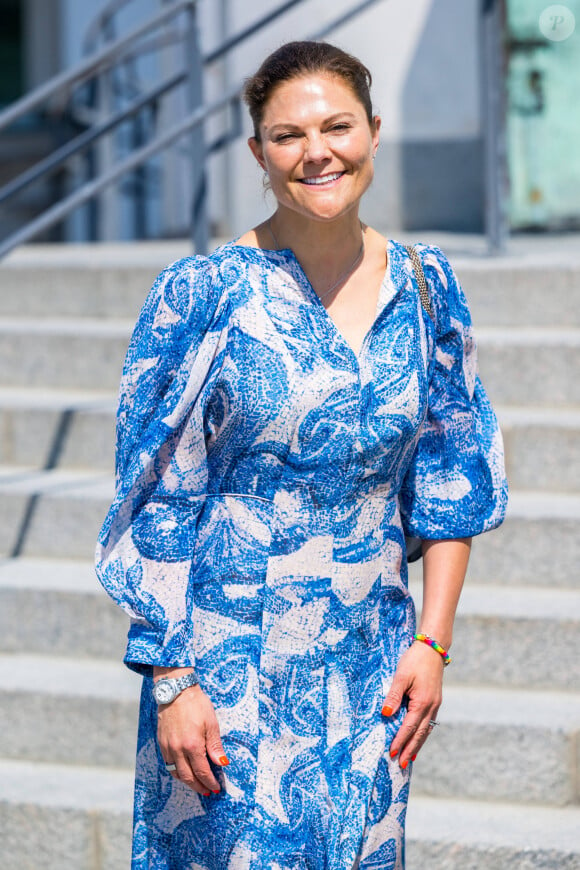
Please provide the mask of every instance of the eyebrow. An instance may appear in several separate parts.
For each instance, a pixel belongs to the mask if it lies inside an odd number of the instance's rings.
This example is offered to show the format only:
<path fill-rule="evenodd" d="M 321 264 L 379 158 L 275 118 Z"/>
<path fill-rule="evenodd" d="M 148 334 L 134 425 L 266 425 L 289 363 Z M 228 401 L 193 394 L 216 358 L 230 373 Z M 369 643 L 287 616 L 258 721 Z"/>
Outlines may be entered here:
<path fill-rule="evenodd" d="M 266 127 L 267 132 L 271 133 L 281 129 L 294 129 L 292 130 L 300 129 L 300 125 L 294 124 L 290 122 L 284 122 L 271 126 L 273 127 Z M 352 113 L 344 111 L 336 113 L 324 119 L 323 123 L 328 124 L 340 118 L 347 118 L 355 120 L 356 116 Z"/>

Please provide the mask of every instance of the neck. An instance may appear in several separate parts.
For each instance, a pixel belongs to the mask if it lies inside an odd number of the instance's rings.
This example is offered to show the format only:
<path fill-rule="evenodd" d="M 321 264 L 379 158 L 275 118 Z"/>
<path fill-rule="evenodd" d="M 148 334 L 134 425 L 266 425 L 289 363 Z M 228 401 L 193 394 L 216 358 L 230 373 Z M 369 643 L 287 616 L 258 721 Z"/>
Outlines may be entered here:
<path fill-rule="evenodd" d="M 270 220 L 270 226 L 278 247 L 292 249 L 314 286 L 319 285 L 323 287 L 331 284 L 356 257 L 361 248 L 362 230 L 357 211 L 330 222 L 308 220 L 291 212 L 278 208 Z"/>

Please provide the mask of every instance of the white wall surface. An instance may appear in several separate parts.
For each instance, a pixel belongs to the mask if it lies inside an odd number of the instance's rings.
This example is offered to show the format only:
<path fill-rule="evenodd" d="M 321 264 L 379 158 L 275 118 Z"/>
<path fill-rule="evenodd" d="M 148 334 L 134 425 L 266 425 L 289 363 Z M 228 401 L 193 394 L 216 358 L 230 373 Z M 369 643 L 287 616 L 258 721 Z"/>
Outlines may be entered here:
<path fill-rule="evenodd" d="M 383 0 L 326 38 L 361 58 L 372 71 L 374 103 L 383 120 L 382 132 L 383 148 L 379 150 L 376 162 L 376 184 L 366 196 L 367 210 L 375 221 L 396 226 L 400 218 L 400 151 L 404 142 L 425 142 L 472 139 L 480 135 L 479 86 L 479 61 L 477 31 L 478 0 Z M 232 82 L 252 73 L 266 55 L 287 40 L 307 38 L 351 6 L 350 0 L 308 0 L 236 52 L 229 65 L 226 78 Z M 263 219 L 273 208 L 271 197 L 264 200 L 260 174 L 244 141 L 229 149 L 229 181 L 227 214 L 231 216 L 231 232 L 236 235 Z M 249 14 L 246 0 L 221 0 L 226 5 L 228 29 L 234 33 L 273 7 L 273 0 L 254 0 Z M 213 167 L 211 178 L 215 188 L 223 169 Z M 252 132 L 247 122 L 246 133 Z"/>
<path fill-rule="evenodd" d="M 479 0 L 380 0 L 374 6 L 326 38 L 360 57 L 373 72 L 373 101 L 383 120 L 382 143 L 375 165 L 376 181 L 366 198 L 362 214 L 384 231 L 402 222 L 406 183 L 403 175 L 410 170 L 405 160 L 405 144 L 423 144 L 427 161 L 430 144 L 476 140 L 480 133 L 477 20 Z M 246 110 L 244 138 L 210 160 L 210 209 L 215 228 L 226 235 L 237 235 L 261 220 L 275 207 L 272 199 L 263 196 L 261 175 L 244 141 L 251 132 Z M 216 64 L 206 74 L 205 89 L 208 100 L 220 95 L 226 87 L 253 73 L 266 55 L 287 40 L 309 38 L 352 6 L 355 0 L 305 0 L 302 4 L 234 51 L 227 61 Z M 226 35 L 236 33 L 280 4 L 279 0 L 199 0 L 199 14 L 204 52 L 218 45 Z M 155 206 L 159 224 L 168 234 L 177 233 L 187 222 L 188 159 L 186 141 L 162 159 L 166 180 L 163 195 Z M 63 66 L 68 66 L 81 58 L 83 36 L 106 0 L 61 0 Z M 161 7 L 159 0 L 133 0 L 118 19 L 122 28 L 131 27 Z M 227 127 L 225 119 L 215 118 L 207 125 L 208 139 L 214 138 Z M 163 65 L 164 75 L 180 59 L 166 55 Z M 178 115 L 186 109 L 183 98 L 176 97 L 172 108 Z"/>

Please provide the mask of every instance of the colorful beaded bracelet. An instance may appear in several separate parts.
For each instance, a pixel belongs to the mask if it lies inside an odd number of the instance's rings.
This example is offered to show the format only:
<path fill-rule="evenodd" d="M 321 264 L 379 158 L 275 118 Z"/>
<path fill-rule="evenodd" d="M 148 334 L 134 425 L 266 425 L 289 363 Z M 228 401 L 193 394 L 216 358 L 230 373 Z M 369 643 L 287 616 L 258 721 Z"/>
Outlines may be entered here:
<path fill-rule="evenodd" d="M 433 638 L 427 635 L 420 633 L 416 633 L 414 636 L 414 640 L 427 644 L 429 646 L 442 656 L 445 667 L 452 661 L 447 651 Z"/>

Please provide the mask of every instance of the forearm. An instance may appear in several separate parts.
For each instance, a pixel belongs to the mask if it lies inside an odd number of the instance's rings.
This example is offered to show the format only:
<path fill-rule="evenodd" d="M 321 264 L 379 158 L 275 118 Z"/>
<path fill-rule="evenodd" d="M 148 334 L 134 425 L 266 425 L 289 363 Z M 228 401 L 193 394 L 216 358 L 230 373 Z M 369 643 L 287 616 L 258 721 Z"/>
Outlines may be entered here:
<path fill-rule="evenodd" d="M 471 538 L 460 539 L 423 541 L 423 601 L 419 631 L 434 638 L 446 649 L 451 645 L 455 615 L 467 568 L 471 544 Z"/>

